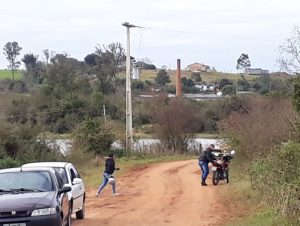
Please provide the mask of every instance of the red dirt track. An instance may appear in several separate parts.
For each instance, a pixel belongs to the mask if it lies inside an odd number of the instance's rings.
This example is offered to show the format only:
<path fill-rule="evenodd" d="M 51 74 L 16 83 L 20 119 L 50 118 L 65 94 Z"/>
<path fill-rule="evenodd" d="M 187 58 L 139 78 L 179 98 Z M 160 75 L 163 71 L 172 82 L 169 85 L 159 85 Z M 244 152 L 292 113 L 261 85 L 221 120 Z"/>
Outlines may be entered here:
<path fill-rule="evenodd" d="M 73 220 L 72 226 L 98 226 L 102 225 L 121 226 L 162 226 L 166 225 L 179 226 L 193 226 L 216 225 L 222 225 L 222 220 L 228 214 L 226 209 L 219 198 L 223 186 L 213 186 L 209 177 L 208 180 L 208 187 L 202 187 L 200 183 L 200 172 L 197 160 L 188 160 L 157 164 L 139 169 L 133 170 L 128 175 L 121 178 L 117 178 L 117 190 L 121 195 L 112 197 L 111 187 L 108 185 L 99 197 L 95 197 L 96 188 L 88 189 L 88 194 L 86 206 L 86 219 L 82 220 Z"/>

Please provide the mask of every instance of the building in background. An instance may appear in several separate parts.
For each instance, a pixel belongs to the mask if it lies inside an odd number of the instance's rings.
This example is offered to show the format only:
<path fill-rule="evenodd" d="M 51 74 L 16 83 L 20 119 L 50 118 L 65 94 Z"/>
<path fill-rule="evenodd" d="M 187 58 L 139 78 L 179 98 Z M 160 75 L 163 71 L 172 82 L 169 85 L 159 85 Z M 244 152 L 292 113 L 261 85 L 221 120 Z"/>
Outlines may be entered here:
<path fill-rule="evenodd" d="M 252 68 L 254 69 L 250 68 L 246 68 L 245 70 L 245 74 L 250 75 L 266 75 L 270 73 L 268 72 L 270 71 L 266 70 L 259 68 Z"/>
<path fill-rule="evenodd" d="M 186 67 L 186 69 L 191 71 L 194 72 L 206 72 L 210 70 L 210 66 L 204 64 L 198 63 L 194 63 L 189 65 Z"/>

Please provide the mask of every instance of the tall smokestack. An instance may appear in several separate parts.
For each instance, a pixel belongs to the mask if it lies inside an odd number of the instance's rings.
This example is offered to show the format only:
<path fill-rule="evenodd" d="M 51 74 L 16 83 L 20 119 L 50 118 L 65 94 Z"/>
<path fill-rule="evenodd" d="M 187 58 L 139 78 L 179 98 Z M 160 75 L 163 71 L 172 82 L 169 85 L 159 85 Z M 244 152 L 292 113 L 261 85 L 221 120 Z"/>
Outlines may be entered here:
<path fill-rule="evenodd" d="M 177 59 L 177 69 L 176 84 L 176 95 L 177 97 L 181 97 L 182 96 L 181 83 L 181 60 L 179 59 Z"/>

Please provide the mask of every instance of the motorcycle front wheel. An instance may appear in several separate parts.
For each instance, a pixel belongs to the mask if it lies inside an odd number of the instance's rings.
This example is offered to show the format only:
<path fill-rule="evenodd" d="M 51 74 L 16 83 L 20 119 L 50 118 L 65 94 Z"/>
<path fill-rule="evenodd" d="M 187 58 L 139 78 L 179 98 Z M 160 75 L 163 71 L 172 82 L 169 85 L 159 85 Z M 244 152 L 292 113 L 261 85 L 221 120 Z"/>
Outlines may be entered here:
<path fill-rule="evenodd" d="M 217 170 L 218 171 L 214 171 L 213 174 L 212 179 L 213 185 L 218 185 L 220 177 L 220 172 Z"/>

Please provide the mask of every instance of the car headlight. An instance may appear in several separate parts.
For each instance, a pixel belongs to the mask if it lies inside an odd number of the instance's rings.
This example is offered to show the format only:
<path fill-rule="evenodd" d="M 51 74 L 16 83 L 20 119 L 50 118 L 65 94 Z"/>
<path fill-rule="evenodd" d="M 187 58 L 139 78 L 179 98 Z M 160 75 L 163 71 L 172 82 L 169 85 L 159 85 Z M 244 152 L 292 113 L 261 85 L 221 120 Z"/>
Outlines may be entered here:
<path fill-rule="evenodd" d="M 45 208 L 43 209 L 37 209 L 32 212 L 31 216 L 42 216 L 51 215 L 57 213 L 56 209 L 54 208 Z"/>

